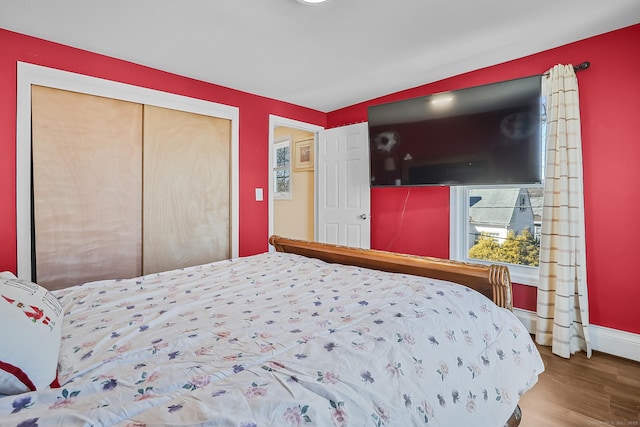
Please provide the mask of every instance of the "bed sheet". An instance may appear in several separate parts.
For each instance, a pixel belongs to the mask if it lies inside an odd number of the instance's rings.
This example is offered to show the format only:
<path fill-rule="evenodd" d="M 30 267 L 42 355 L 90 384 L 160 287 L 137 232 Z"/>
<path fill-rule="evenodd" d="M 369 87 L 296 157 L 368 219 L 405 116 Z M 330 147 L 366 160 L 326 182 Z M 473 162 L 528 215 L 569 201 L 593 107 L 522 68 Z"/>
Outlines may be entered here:
<path fill-rule="evenodd" d="M 267 253 L 130 279 L 94 282 L 55 292 L 65 311 L 59 370 L 60 388 L 0 398 L 0 425 L 41 426 L 155 426 L 164 425 L 243 426 L 443 426 L 462 425 L 501 426 L 511 415 L 521 394 L 533 386 L 545 367 L 526 329 L 510 311 L 498 307 L 481 294 L 461 286 L 432 279 L 335 265 L 291 254 Z"/>

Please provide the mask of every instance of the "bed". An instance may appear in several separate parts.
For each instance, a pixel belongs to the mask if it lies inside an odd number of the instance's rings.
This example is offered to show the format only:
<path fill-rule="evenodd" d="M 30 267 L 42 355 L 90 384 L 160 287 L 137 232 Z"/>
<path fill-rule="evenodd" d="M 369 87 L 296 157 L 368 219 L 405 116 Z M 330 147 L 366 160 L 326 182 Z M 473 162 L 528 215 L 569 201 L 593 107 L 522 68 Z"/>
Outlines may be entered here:
<path fill-rule="evenodd" d="M 511 311 L 511 282 L 504 266 L 485 266 L 287 239 L 275 236 L 269 239 L 276 251 L 129 279 L 93 282 L 53 291 L 62 309 L 56 386 L 0 397 L 0 426 L 243 426 L 451 426 L 455 425 L 514 426 L 519 424 L 518 398 L 535 384 L 544 367 L 530 336 Z"/>

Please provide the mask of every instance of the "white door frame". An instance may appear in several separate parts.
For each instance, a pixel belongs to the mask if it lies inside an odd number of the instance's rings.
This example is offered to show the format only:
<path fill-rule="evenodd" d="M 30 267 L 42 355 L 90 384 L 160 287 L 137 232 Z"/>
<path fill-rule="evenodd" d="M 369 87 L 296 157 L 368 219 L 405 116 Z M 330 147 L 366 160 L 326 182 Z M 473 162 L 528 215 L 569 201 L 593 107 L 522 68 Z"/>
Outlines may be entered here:
<path fill-rule="evenodd" d="M 231 257 L 238 257 L 239 224 L 239 108 L 217 103 L 89 76 L 22 62 L 17 63 L 17 109 L 16 132 L 16 193 L 17 263 L 18 277 L 31 281 L 31 255 L 32 250 L 31 235 L 31 85 L 38 85 L 116 99 L 227 119 L 231 120 Z"/>
<path fill-rule="evenodd" d="M 280 126 L 295 128 L 314 133 L 314 162 L 317 162 L 318 138 L 318 132 L 324 130 L 324 127 L 283 117 L 275 115 L 269 115 L 269 155 L 268 166 L 269 174 L 267 194 L 268 194 L 268 235 L 271 236 L 274 232 L 274 205 L 273 188 L 274 184 L 273 179 L 273 149 L 275 129 Z M 317 173 L 316 163 L 314 166 L 314 240 L 317 239 Z M 276 249 L 269 245 L 269 251 L 272 252 Z"/>

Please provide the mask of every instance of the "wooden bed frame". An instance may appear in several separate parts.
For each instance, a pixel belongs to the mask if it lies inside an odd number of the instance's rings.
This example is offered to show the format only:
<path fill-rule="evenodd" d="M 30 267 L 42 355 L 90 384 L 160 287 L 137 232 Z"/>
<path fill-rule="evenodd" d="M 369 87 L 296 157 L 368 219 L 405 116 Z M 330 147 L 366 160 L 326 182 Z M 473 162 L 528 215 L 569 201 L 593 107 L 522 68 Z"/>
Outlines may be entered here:
<path fill-rule="evenodd" d="M 489 298 L 498 306 L 512 310 L 512 285 L 508 268 L 502 265 L 487 265 L 466 263 L 437 258 L 402 254 L 378 250 L 364 249 L 285 238 L 275 235 L 269 238 L 269 243 L 279 252 L 292 253 L 319 259 L 332 263 L 351 265 L 383 271 L 408 274 L 439 279 L 461 284 L 480 292 Z"/>
<path fill-rule="evenodd" d="M 409 255 L 377 250 L 365 249 L 291 239 L 274 235 L 269 238 L 269 242 L 278 252 L 291 253 L 322 260 L 331 263 L 351 265 L 383 271 L 408 274 L 444 280 L 460 284 L 478 291 L 492 300 L 496 305 L 512 310 L 512 285 L 508 268 L 501 265 L 489 265 L 465 263 L 438 258 Z M 521 410 L 518 405 L 504 427 L 515 427 L 519 426 L 522 416 Z"/>

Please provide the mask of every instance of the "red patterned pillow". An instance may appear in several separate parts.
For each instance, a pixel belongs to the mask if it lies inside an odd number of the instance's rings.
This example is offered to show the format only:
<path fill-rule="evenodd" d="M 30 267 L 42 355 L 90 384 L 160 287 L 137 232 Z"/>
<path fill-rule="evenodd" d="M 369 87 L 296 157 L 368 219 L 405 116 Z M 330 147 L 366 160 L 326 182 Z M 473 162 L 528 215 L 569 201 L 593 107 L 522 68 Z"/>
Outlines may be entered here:
<path fill-rule="evenodd" d="M 34 283 L 13 278 L 6 273 L 1 273 L 0 281 L 0 395 L 12 395 L 47 388 L 55 380 L 60 347 L 63 310 L 56 297 L 44 288 Z"/>

